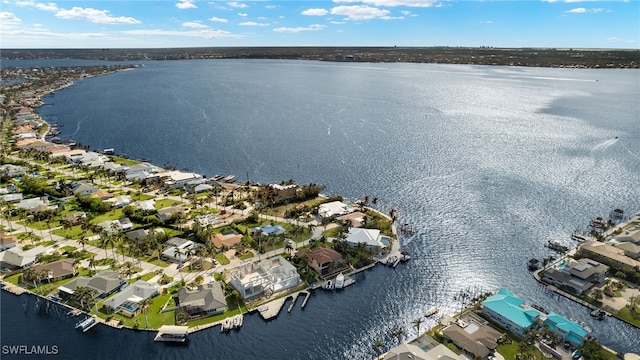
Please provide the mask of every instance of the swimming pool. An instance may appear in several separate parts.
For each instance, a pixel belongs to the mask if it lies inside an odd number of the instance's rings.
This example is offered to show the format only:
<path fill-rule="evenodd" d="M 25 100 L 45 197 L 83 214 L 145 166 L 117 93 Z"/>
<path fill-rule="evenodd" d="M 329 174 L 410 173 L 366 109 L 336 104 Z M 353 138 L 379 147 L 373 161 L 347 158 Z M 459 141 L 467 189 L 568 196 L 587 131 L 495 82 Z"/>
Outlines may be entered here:
<path fill-rule="evenodd" d="M 380 238 L 380 242 L 386 246 L 388 245 L 391 239 L 389 237 L 383 236 Z"/>

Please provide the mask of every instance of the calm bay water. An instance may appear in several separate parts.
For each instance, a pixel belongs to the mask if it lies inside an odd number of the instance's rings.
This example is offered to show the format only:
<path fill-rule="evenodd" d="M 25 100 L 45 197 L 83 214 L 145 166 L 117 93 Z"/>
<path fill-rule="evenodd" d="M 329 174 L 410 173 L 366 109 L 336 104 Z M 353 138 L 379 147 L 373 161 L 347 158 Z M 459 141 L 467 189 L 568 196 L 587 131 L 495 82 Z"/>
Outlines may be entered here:
<path fill-rule="evenodd" d="M 2 344 L 57 344 L 64 358 L 78 358 L 89 353 L 92 358 L 118 358 L 309 359 L 371 359 L 373 338 L 382 337 L 390 348 L 395 342 L 390 332 L 402 325 L 409 337 L 416 333 L 410 322 L 434 304 L 453 313 L 463 307 L 460 291 L 481 291 L 507 287 L 531 303 L 587 323 L 602 343 L 619 351 L 640 352 L 640 331 L 612 319 L 594 323 L 586 309 L 543 290 L 525 268 L 529 258 L 549 255 L 543 244 L 552 238 L 574 247 L 568 235 L 577 228 L 584 228 L 590 218 L 620 207 L 631 213 L 640 211 L 640 87 L 638 70 L 583 70 L 411 64 L 354 64 L 293 61 L 217 61 L 152 62 L 139 69 L 81 81 L 46 98 L 40 113 L 49 121 L 63 124 L 61 138 L 72 138 L 95 149 L 112 148 L 133 158 L 149 157 L 158 166 L 167 163 L 209 176 L 215 173 L 237 175 L 239 179 L 265 183 L 289 179 L 326 184 L 328 194 L 339 193 L 352 200 L 365 195 L 379 198 L 379 210 L 400 209 L 400 223 L 410 223 L 417 231 L 413 237 L 401 239 L 414 259 L 395 270 L 380 267 L 357 276 L 357 284 L 338 294 L 315 292 L 306 309 L 283 312 L 277 320 L 265 324 L 257 315 L 247 316 L 242 330 L 225 336 L 214 329 L 194 334 L 188 347 L 168 347 L 153 343 L 151 333 L 120 331 L 100 326 L 83 335 L 73 331 L 74 320 L 58 309 L 36 315 L 33 298 L 2 294 Z"/>

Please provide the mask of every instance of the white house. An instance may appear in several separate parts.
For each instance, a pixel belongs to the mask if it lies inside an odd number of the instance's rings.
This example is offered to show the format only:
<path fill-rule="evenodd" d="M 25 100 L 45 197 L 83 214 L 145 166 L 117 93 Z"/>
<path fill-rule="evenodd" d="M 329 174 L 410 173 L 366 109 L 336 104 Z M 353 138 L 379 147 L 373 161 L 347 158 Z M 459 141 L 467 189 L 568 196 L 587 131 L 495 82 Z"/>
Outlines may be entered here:
<path fill-rule="evenodd" d="M 5 251 L 0 252 L 0 261 L 6 265 L 13 268 L 24 268 L 29 266 L 35 263 L 36 257 L 41 254 L 45 253 L 47 249 L 42 246 L 38 246 L 33 248 L 26 251 L 18 247 L 14 247 Z"/>
<path fill-rule="evenodd" d="M 235 289 L 239 291 L 244 298 L 249 298 L 260 295 L 264 293 L 271 294 L 297 286 L 301 281 L 300 277 L 295 267 L 281 256 L 277 256 L 272 258 L 264 260 L 258 263 L 246 262 L 236 268 L 231 274 L 231 279 L 230 283 Z"/>
<path fill-rule="evenodd" d="M 352 206 L 339 201 L 332 202 L 320 204 L 318 210 L 318 214 L 323 217 L 330 217 L 342 215 L 352 212 L 356 209 Z"/>
<path fill-rule="evenodd" d="M 350 228 L 346 240 L 349 245 L 354 247 L 363 242 L 368 249 L 380 249 L 386 246 L 381 240 L 382 238 L 380 232 L 380 230 L 376 229 L 354 228 Z"/>

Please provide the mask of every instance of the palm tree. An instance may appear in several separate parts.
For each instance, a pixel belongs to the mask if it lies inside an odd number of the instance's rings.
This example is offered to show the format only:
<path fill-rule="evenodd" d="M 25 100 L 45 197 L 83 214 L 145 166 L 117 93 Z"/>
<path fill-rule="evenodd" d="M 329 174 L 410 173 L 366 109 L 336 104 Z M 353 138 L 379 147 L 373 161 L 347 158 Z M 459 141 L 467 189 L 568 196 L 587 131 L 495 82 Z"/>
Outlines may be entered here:
<path fill-rule="evenodd" d="M 88 241 L 88 240 L 84 232 L 80 235 L 80 237 L 77 241 L 78 243 L 82 245 L 83 252 L 85 249 L 85 245 Z"/>
<path fill-rule="evenodd" d="M 89 267 L 95 269 L 96 262 L 95 258 L 96 256 L 94 253 L 88 261 L 89 261 Z"/>
<path fill-rule="evenodd" d="M 134 272 L 134 266 L 132 262 L 128 261 L 124 263 L 124 267 L 123 274 L 126 275 L 129 280 L 130 280 L 131 276 Z"/>
<path fill-rule="evenodd" d="M 105 248 L 105 257 L 107 257 L 107 251 L 106 251 L 108 247 L 111 247 L 114 259 L 115 260 L 116 260 L 115 255 L 116 255 L 114 251 L 113 250 L 116 245 L 116 241 L 114 237 L 110 235 L 106 235 L 103 239 L 102 242 Z"/>
<path fill-rule="evenodd" d="M 416 329 L 418 336 L 420 335 L 420 328 L 423 321 L 423 319 L 422 318 L 418 318 L 412 321 L 413 324 Z"/>
<path fill-rule="evenodd" d="M 146 297 L 139 305 L 140 311 L 144 314 L 145 318 L 146 328 L 150 327 L 149 326 L 148 323 L 148 319 L 147 314 L 150 309 L 152 305 L 152 303 L 151 299 L 147 298 Z"/>
<path fill-rule="evenodd" d="M 374 342 L 372 345 L 376 354 L 376 358 L 379 358 L 381 353 L 382 348 L 384 347 L 384 343 L 382 339 L 378 338 L 377 337 L 374 341 Z"/>
<path fill-rule="evenodd" d="M 402 343 L 402 339 L 404 335 L 404 331 L 402 327 L 399 327 L 395 329 L 392 334 L 397 339 L 398 343 L 398 345 Z"/>
<path fill-rule="evenodd" d="M 288 239 L 286 239 L 290 241 L 285 241 L 285 251 L 290 254 L 293 249 L 292 242 L 292 240 Z"/>

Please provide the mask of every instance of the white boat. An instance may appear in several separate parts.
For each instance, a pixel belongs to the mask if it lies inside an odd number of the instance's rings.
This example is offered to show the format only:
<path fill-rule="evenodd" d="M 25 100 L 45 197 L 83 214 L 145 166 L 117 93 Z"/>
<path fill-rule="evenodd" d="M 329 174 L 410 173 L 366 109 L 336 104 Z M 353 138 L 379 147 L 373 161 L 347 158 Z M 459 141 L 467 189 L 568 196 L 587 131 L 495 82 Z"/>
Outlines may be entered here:
<path fill-rule="evenodd" d="M 233 183 L 235 181 L 236 177 L 233 175 L 229 175 L 225 177 L 224 176 L 223 181 L 226 183 Z"/>
<path fill-rule="evenodd" d="M 344 285 L 344 276 L 341 272 L 340 274 L 338 274 L 335 280 L 335 288 L 338 289 L 342 289 Z"/>
<path fill-rule="evenodd" d="M 331 281 L 333 280 L 328 280 L 326 284 L 324 285 L 324 289 L 329 290 L 333 290 L 334 286 L 333 282 Z"/>
<path fill-rule="evenodd" d="M 94 317 L 92 316 L 93 317 L 88 317 L 85 319 L 77 323 L 75 327 L 77 329 L 79 329 L 85 332 L 94 327 L 97 323 Z"/>
<path fill-rule="evenodd" d="M 241 314 L 237 314 L 239 315 L 234 316 L 233 321 L 233 326 L 235 329 L 239 329 L 242 326 L 243 322 L 243 315 Z"/>
<path fill-rule="evenodd" d="M 232 322 L 231 318 L 225 318 L 222 324 L 221 328 L 221 332 L 227 331 L 231 329 L 232 327 Z"/>
<path fill-rule="evenodd" d="M 432 307 L 425 313 L 425 317 L 430 317 L 438 313 L 439 312 L 439 308 L 437 307 Z"/>

